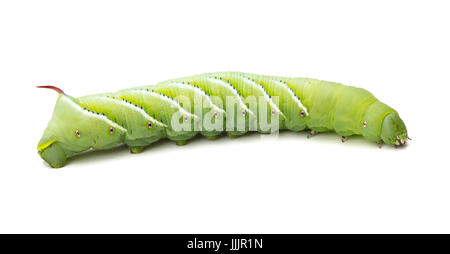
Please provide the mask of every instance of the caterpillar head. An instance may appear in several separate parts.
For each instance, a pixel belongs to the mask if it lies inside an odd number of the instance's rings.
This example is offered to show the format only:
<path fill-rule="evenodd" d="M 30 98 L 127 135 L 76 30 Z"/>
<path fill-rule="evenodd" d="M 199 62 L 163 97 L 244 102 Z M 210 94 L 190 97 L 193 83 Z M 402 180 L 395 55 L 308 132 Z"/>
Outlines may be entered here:
<path fill-rule="evenodd" d="M 54 110 L 53 115 L 39 143 L 37 148 L 40 155 L 45 161 L 53 167 L 61 167 L 65 165 L 67 158 L 77 153 L 85 151 L 94 148 L 100 148 L 105 149 L 113 147 L 121 141 L 127 130 L 111 121 L 104 115 L 88 111 L 84 109 L 77 103 L 76 99 L 65 94 L 58 88 L 49 86 L 45 86 L 41 88 L 49 88 L 58 92 L 59 94 Z"/>
<path fill-rule="evenodd" d="M 400 117 L 399 117 L 398 113 L 394 112 L 386 116 L 383 121 L 381 131 L 381 138 L 384 143 L 391 144 L 397 146 L 405 144 L 409 140 L 406 127 L 404 123 Z"/>

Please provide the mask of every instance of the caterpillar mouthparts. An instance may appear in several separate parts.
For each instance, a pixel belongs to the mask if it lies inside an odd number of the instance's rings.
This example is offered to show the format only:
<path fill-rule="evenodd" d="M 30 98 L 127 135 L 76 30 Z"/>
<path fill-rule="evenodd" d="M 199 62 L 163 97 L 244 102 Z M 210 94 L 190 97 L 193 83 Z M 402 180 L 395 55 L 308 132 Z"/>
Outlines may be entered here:
<path fill-rule="evenodd" d="M 407 135 L 406 131 L 405 133 L 403 133 L 395 137 L 394 141 L 393 139 L 393 145 L 394 143 L 396 147 L 398 146 L 402 146 L 406 144 L 409 141 L 407 140 L 411 140 Z"/>

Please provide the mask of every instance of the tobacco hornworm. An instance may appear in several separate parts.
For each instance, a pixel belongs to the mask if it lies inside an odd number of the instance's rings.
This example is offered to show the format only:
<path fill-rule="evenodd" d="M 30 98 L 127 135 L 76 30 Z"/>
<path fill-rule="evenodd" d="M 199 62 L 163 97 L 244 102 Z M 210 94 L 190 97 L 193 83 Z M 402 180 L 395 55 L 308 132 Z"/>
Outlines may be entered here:
<path fill-rule="evenodd" d="M 129 146 L 132 153 L 139 153 L 147 146 L 164 137 L 174 141 L 181 146 L 199 133 L 209 139 L 213 139 L 224 132 L 231 137 L 242 135 L 249 131 L 268 133 L 284 129 L 294 131 L 310 130 L 310 135 L 320 132 L 334 131 L 342 137 L 342 142 L 350 135 L 362 135 L 365 139 L 375 142 L 381 147 L 382 142 L 396 146 L 404 145 L 408 139 L 406 127 L 396 111 L 378 100 L 369 92 L 363 89 L 314 79 L 267 76 L 234 72 L 210 73 L 165 81 L 155 85 L 127 89 L 112 93 L 98 94 L 75 98 L 65 94 L 61 89 L 51 86 L 38 86 L 56 90 L 59 94 L 52 117 L 37 147 L 41 157 L 53 167 L 63 167 L 68 157 L 90 149 L 108 149 L 123 143 Z"/>

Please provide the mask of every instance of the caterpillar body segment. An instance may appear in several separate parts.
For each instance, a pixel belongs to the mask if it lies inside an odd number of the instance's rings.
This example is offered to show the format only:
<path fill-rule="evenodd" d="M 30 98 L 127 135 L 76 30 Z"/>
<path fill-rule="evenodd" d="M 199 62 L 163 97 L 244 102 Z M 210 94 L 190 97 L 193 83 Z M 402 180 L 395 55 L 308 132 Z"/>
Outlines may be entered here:
<path fill-rule="evenodd" d="M 203 90 L 195 86 L 183 83 L 185 82 L 174 82 L 145 87 L 145 89 L 155 92 L 163 94 L 177 101 L 184 109 L 197 117 L 199 119 L 195 123 L 194 130 L 200 131 L 203 136 L 216 136 L 221 134 L 223 128 L 222 124 L 225 112 L 222 108 L 213 103 L 210 96 Z M 203 126 L 203 119 L 212 119 L 212 121 L 220 121 L 220 127 L 218 131 L 213 128 L 207 128 L 207 126 Z"/>
<path fill-rule="evenodd" d="M 59 92 L 53 115 L 38 145 L 38 151 L 41 157 L 53 167 L 63 167 L 68 157 L 90 149 L 98 150 L 111 148 L 121 144 L 129 146 L 132 153 L 142 152 L 145 147 L 166 137 L 181 146 L 198 134 L 213 139 L 224 132 L 232 138 L 253 131 L 268 133 L 284 129 L 294 131 L 311 130 L 311 136 L 319 132 L 334 131 L 342 137 L 342 143 L 351 135 L 361 135 L 368 140 L 375 142 L 380 146 L 385 143 L 397 146 L 405 144 L 408 138 L 406 127 L 396 111 L 378 100 L 369 92 L 363 89 L 314 79 L 276 77 L 234 72 L 223 72 L 219 73 L 209 73 L 165 81 L 155 85 L 125 89 L 114 93 L 97 94 L 74 98 L 63 93 L 61 89 L 49 86 L 43 86 Z"/>
<path fill-rule="evenodd" d="M 137 106 L 140 107 L 162 123 L 167 126 L 165 138 L 175 141 L 186 140 L 191 138 L 196 135 L 193 128 L 198 121 L 197 117 L 186 110 L 175 100 L 161 93 L 154 92 L 149 89 L 141 88 L 129 89 L 121 91 L 117 93 L 120 98 Z M 174 125 L 181 127 L 177 129 Z"/>
<path fill-rule="evenodd" d="M 130 147 L 137 147 L 146 146 L 166 136 L 165 131 L 167 125 L 150 116 L 142 107 L 115 96 L 114 94 L 102 94 L 100 95 L 93 95 L 81 97 L 77 99 L 78 104 L 84 109 L 93 112 L 102 114 L 127 130 L 124 137 L 123 142 Z M 113 133 L 116 129 L 110 128 L 109 132 Z"/>
<path fill-rule="evenodd" d="M 286 79 L 273 77 L 250 74 L 244 75 L 253 81 L 263 87 L 270 97 L 278 97 L 280 102 L 278 106 L 279 110 L 283 115 L 283 121 L 281 125 L 281 129 L 285 128 L 292 131 L 300 131 L 306 128 L 306 118 L 302 117 L 297 117 L 302 115 L 307 116 L 308 112 L 307 108 L 303 105 L 300 98 L 293 91 L 287 84 Z"/>
<path fill-rule="evenodd" d="M 102 114 L 86 110 L 79 106 L 75 98 L 60 93 L 57 99 L 53 115 L 38 145 L 38 150 L 42 158 L 48 162 L 53 167 L 61 167 L 65 165 L 67 158 L 77 153 L 91 149 L 107 149 L 112 148 L 123 141 L 125 135 L 128 131 Z M 111 128 L 115 128 L 113 134 L 109 133 Z"/>
<path fill-rule="evenodd" d="M 223 109 L 226 113 L 227 116 L 223 122 L 223 130 L 226 130 L 227 134 L 233 137 L 242 135 L 249 131 L 251 125 L 254 126 L 256 121 L 255 114 L 246 104 L 242 95 L 237 90 L 237 89 L 228 82 L 213 74 L 202 74 L 186 78 L 186 82 L 190 84 L 198 87 L 203 90 L 212 97 L 212 102 Z M 244 121 L 244 125 L 238 123 L 242 123 Z"/>
<path fill-rule="evenodd" d="M 385 138 L 390 135 L 384 135 L 385 139 L 381 134 L 381 125 L 385 117 L 390 114 L 399 115 L 396 111 L 376 99 L 371 93 L 364 89 L 335 83 L 311 79 L 297 78 L 299 79 L 290 79 L 287 83 L 291 83 L 294 90 L 298 91 L 302 91 L 303 99 L 302 101 L 309 110 L 310 115 L 307 119 L 307 127 L 317 132 L 334 131 L 341 136 L 362 135 L 367 139 L 371 141 L 375 141 L 382 140 L 384 143 L 393 144 L 397 143 L 391 138 Z M 399 121 L 398 132 L 407 132 L 403 122 L 397 117 Z M 405 137 L 399 138 L 405 141 Z"/>

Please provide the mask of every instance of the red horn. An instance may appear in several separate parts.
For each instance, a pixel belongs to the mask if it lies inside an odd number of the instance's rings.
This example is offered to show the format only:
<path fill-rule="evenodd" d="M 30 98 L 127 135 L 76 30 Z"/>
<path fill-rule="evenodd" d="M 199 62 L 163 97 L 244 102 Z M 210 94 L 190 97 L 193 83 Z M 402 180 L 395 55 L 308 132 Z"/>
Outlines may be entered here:
<path fill-rule="evenodd" d="M 65 94 L 60 88 L 53 86 L 37 86 L 37 88 L 46 88 L 54 90 L 60 94 Z"/>

